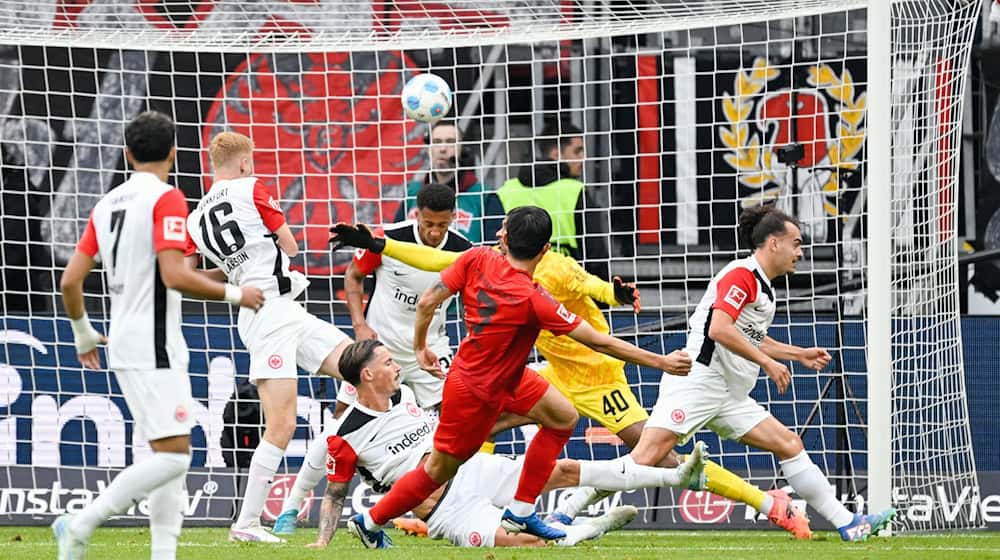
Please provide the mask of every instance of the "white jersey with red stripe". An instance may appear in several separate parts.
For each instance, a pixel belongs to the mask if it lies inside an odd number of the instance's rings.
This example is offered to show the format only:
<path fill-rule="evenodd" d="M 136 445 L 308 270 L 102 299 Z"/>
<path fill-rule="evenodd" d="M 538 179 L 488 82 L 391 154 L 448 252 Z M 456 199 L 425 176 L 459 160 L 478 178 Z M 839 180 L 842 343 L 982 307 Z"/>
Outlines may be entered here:
<path fill-rule="evenodd" d="M 389 257 L 359 249 L 355 254 L 354 265 L 364 274 L 375 273 L 375 286 L 365 313 L 367 322 L 397 360 L 416 361 L 413 349 L 414 323 L 416 319 L 416 303 L 423 292 L 440 280 L 440 273 L 421 270 Z M 445 318 L 451 297 L 437 309 L 428 330 L 427 345 L 441 357 L 449 352 L 449 341 L 445 328 Z M 384 236 L 395 240 L 423 245 L 416 220 L 407 220 L 384 227 Z M 462 252 L 472 247 L 471 243 L 459 233 L 449 230 L 436 248 L 445 251 Z"/>
<path fill-rule="evenodd" d="M 264 184 L 254 176 L 234 179 L 216 181 L 188 218 L 188 232 L 199 253 L 206 257 L 225 273 L 230 283 L 239 286 L 253 286 L 262 290 L 266 298 L 285 296 L 295 299 L 308 284 L 303 274 L 289 271 L 289 258 L 278 246 L 272 234 L 286 222 L 281 209 Z"/>
<path fill-rule="evenodd" d="M 419 407 L 411 390 L 404 385 L 391 399 L 391 408 L 384 412 L 374 411 L 355 401 L 342 415 L 337 433 L 327 438 L 328 452 L 327 465 L 329 482 L 349 483 L 356 471 L 376 492 L 385 492 L 402 476 L 417 467 L 422 457 L 432 450 L 435 419 Z"/>
<path fill-rule="evenodd" d="M 181 191 L 163 182 L 153 173 L 136 172 L 126 181 L 107 194 L 96 204 L 77 250 L 103 261 L 111 302 L 111 323 L 108 335 L 108 362 L 110 368 L 118 370 L 187 369 L 188 351 L 181 328 L 181 294 L 175 290 L 166 288 L 161 278 L 157 256 L 158 251 L 169 249 L 184 251 L 186 244 L 185 222 L 187 217 L 187 204 Z"/>
<path fill-rule="evenodd" d="M 760 347 L 773 320 L 776 309 L 775 294 L 770 282 L 754 256 L 732 261 L 713 278 L 689 321 L 690 328 L 685 349 L 695 362 L 721 374 L 734 395 L 747 394 L 756 382 L 760 369 L 759 365 L 738 355 L 712 340 L 707 334 L 713 313 L 725 312 L 734 319 L 736 328 L 746 340 L 756 347 Z"/>

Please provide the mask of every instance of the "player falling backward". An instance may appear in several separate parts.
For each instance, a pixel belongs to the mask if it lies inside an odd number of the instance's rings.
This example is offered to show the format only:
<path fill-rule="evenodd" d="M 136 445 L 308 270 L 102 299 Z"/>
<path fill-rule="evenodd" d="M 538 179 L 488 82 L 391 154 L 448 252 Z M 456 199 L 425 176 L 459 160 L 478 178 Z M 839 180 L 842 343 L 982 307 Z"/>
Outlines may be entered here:
<path fill-rule="evenodd" d="M 637 445 L 649 417 L 632 393 L 624 374 L 624 362 L 595 351 L 567 336 L 558 336 L 543 329 L 535 345 L 547 362 L 538 373 L 570 400 L 581 415 L 594 419 L 620 438 L 630 450 Z M 589 274 L 571 258 L 549 251 L 536 266 L 533 279 L 571 312 L 579 316 L 601 333 L 610 333 L 610 327 L 594 300 L 613 305 L 631 304 L 637 313 L 640 308 L 638 293 L 633 284 L 626 284 L 616 277 L 611 284 Z M 787 493 L 777 489 L 765 493 L 716 463 L 707 462 L 708 491 L 748 505 L 767 516 L 769 520 L 802 540 L 812 536 L 808 519 L 793 505 Z M 457 258 L 455 254 L 394 240 L 387 242 L 381 254 L 425 270 L 443 270 Z M 588 488 L 577 492 L 569 499 L 563 500 L 547 521 L 559 521 L 567 525 L 584 507 L 605 497 L 609 493 Z M 495 429 L 499 431 L 522 424 L 525 420 L 505 418 Z M 676 465 L 679 459 L 672 451 L 658 466 Z M 358 242 L 367 247 L 371 244 L 361 238 Z M 622 460 L 631 461 L 627 455 Z"/>
<path fill-rule="evenodd" d="M 336 432 L 328 437 L 328 482 L 321 508 L 318 538 L 310 547 L 324 547 L 328 545 L 337 527 L 351 480 L 357 471 L 377 492 L 384 492 L 409 471 L 426 463 L 432 450 L 436 419 L 418 406 L 410 389 L 400 385 L 400 368 L 386 346 L 377 340 L 367 339 L 352 344 L 342 354 L 339 365 L 344 378 L 357 388 L 357 399 L 345 412 Z M 511 533 L 502 526 L 503 507 L 511 501 L 525 459 L 478 453 L 459 469 L 456 477 L 447 485 L 442 486 L 413 508 L 415 515 L 428 523 L 431 537 L 447 539 L 456 546 L 488 547 L 545 545 L 538 536 Z M 677 469 L 646 467 L 630 469 L 625 476 L 610 462 L 560 459 L 545 484 L 546 489 L 574 486 L 582 479 L 603 480 L 622 490 L 665 485 L 703 487 L 704 444 L 700 442 L 689 459 Z M 603 516 L 573 525 L 560 527 L 567 536 L 558 544 L 567 545 L 598 537 L 631 521 L 638 512 L 633 506 L 613 508 Z M 392 543 L 386 536 L 383 545 Z"/>
<path fill-rule="evenodd" d="M 413 328 L 418 297 L 438 280 L 440 275 L 409 266 L 396 259 L 384 258 L 379 253 L 357 250 L 345 274 L 345 291 L 356 340 L 379 339 L 385 344 L 401 367 L 400 380 L 413 391 L 418 405 L 436 417 L 441 398 L 444 380 L 419 368 L 413 349 Z M 384 235 L 390 238 L 444 251 L 463 251 L 471 247 L 471 243 L 457 231 L 450 229 L 455 217 L 456 194 L 449 186 L 432 183 L 421 187 L 417 194 L 415 218 L 384 227 Z M 272 532 L 277 535 L 289 535 L 294 533 L 300 508 L 307 493 L 313 489 L 326 472 L 327 439 L 338 426 L 334 421 L 311 442 L 291 489 L 285 497 L 281 514 L 276 518 Z M 438 357 L 444 371 L 452 359 L 449 339 L 445 330 L 446 304 L 436 312 L 428 331 L 428 344 Z M 340 418 L 346 408 L 356 400 L 356 388 L 344 381 L 338 390 L 335 418 Z M 366 308 L 363 299 L 365 278 L 369 273 L 375 276 L 374 291 Z"/>
<path fill-rule="evenodd" d="M 828 480 L 810 458 L 800 438 L 749 396 L 761 369 L 776 383 L 779 393 L 785 393 L 791 381 L 789 368 L 778 360 L 794 360 L 811 369 L 822 370 L 831 360 L 829 353 L 822 348 L 804 348 L 776 341 L 767 334 L 776 310 L 776 296 L 772 283 L 774 279 L 793 272 L 802 254 L 802 237 L 797 221 L 770 205 L 744 210 L 739 219 L 740 240 L 753 251 L 749 257 L 732 261 L 713 278 L 691 318 L 686 350 L 696 358 L 689 377 L 662 376 L 657 402 L 636 447 L 630 454 L 635 463 L 646 465 L 659 464 L 678 443 L 682 443 L 704 426 L 723 437 L 774 453 L 779 460 L 784 478 L 805 501 L 836 528 L 844 541 L 862 541 L 886 527 L 895 515 L 893 508 L 871 515 L 853 514 L 841 504 Z"/>
<path fill-rule="evenodd" d="M 296 411 L 298 391 L 297 366 L 308 372 L 340 377 L 336 364 L 341 352 L 352 341 L 340 330 L 310 314 L 295 300 L 308 284 L 303 275 L 289 270 L 289 259 L 297 254 L 297 245 L 280 209 L 261 181 L 253 175 L 253 144 L 247 136 L 224 131 L 213 138 L 208 149 L 213 171 L 213 184 L 188 219 L 188 231 L 199 253 L 219 267 L 213 273 L 238 286 L 258 286 L 268 298 L 258 312 L 241 311 L 238 320 L 238 332 L 250 355 L 249 379 L 257 385 L 265 420 L 265 431 L 252 457 L 240 513 L 230 532 L 230 540 L 257 542 L 284 542 L 260 526 L 260 516 L 274 476 L 296 427 Z"/>
<path fill-rule="evenodd" d="M 78 513 L 60 516 L 52 525 L 58 544 L 58 559 L 83 559 L 90 534 L 105 520 L 124 511 L 148 495 L 152 559 L 174 559 L 184 511 L 184 482 L 190 461 L 190 431 L 193 424 L 191 390 L 188 375 L 188 351 L 181 328 L 181 292 L 200 298 L 223 300 L 243 306 L 250 314 L 264 303 L 264 294 L 255 287 L 238 287 L 210 280 L 185 266 L 187 204 L 181 191 L 166 183 L 176 155 L 174 123 L 167 115 L 146 111 L 131 121 L 125 129 L 126 157 L 133 171 L 128 180 L 101 198 L 93 210 L 76 251 L 62 275 L 61 290 L 66 311 L 71 320 L 78 357 L 84 368 L 96 370 L 101 368 L 97 345 L 107 343 L 107 357 L 137 427 L 152 448 L 152 456 L 121 471 L 91 504 Z M 92 327 L 84 307 L 83 283 L 98 258 L 103 264 L 111 299 L 110 326 L 107 340 Z"/>
<path fill-rule="evenodd" d="M 440 282 L 422 295 L 417 305 L 417 318 L 414 328 L 414 349 L 421 367 L 429 371 L 441 369 L 436 357 L 426 344 L 426 331 L 435 310 L 455 292 L 461 291 L 468 333 L 460 345 L 444 386 L 440 417 L 431 454 L 424 464 L 401 477 L 388 493 L 369 510 L 350 519 L 347 527 L 369 547 L 385 546 L 385 535 L 380 527 L 392 519 L 415 508 L 455 475 L 459 467 L 479 449 L 502 414 L 517 414 L 543 425 L 528 447 L 515 496 L 503 513 L 502 522 L 508 531 L 525 532 L 550 540 L 564 538 L 565 532 L 544 523 L 535 513 L 535 502 L 579 419 L 570 402 L 533 371 L 523 367 L 541 329 L 570 336 L 596 349 L 632 362 L 683 375 L 690 366 L 690 359 L 680 351 L 663 357 L 594 330 L 532 282 L 533 271 L 548 249 L 553 226 L 549 214 L 539 207 L 527 206 L 510 211 L 499 234 L 505 253 L 479 247 L 465 252 L 441 274 Z M 610 478 L 629 477 L 630 465 L 611 462 Z M 357 229 L 342 225 L 334 227 L 332 241 L 358 233 Z M 382 247 L 391 240 L 376 240 Z"/>

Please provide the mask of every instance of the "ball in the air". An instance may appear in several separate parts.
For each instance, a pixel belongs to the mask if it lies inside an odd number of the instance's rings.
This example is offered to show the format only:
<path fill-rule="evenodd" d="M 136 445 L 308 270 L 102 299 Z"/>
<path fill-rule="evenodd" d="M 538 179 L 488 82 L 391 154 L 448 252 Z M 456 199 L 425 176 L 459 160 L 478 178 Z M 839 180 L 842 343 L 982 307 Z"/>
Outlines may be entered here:
<path fill-rule="evenodd" d="M 434 122 L 444 117 L 451 108 L 452 100 L 452 91 L 448 84 L 437 75 L 427 73 L 416 75 L 407 82 L 403 88 L 401 98 L 403 107 L 407 116 L 421 122 Z"/>

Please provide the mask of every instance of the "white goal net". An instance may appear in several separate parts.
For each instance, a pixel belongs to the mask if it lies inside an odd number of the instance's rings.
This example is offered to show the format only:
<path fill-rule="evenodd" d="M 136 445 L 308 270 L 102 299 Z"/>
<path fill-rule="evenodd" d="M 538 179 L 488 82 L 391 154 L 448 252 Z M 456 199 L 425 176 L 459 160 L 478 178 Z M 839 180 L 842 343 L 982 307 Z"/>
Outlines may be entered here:
<path fill-rule="evenodd" d="M 383 224 L 404 218 L 420 183 L 456 174 L 460 200 L 456 226 L 475 242 L 491 241 L 503 203 L 494 193 L 512 177 L 535 182 L 553 131 L 584 140 L 583 193 L 571 252 L 594 274 L 638 280 L 644 311 L 608 310 L 613 333 L 663 353 L 683 346 L 687 317 L 713 274 L 738 254 L 735 220 L 742 208 L 772 201 L 801 220 L 807 245 L 797 274 L 776 282 L 780 304 L 772 337 L 831 350 L 833 364 L 819 374 L 793 365 L 793 388 L 782 396 L 763 377 L 752 395 L 803 437 L 806 447 L 852 509 L 864 508 L 871 487 L 888 488 L 906 531 L 979 527 L 977 484 L 966 409 L 956 269 L 957 159 L 969 50 L 981 2 L 959 0 L 904 0 L 891 2 L 891 37 L 872 40 L 866 0 L 396 0 L 81 2 L 0 0 L 0 148 L 2 152 L 2 313 L 0 336 L 0 523 L 35 523 L 83 506 L 122 468 L 148 454 L 110 371 L 82 371 L 75 358 L 72 335 L 57 295 L 60 274 L 98 197 L 124 180 L 123 129 L 143 109 L 163 110 L 177 121 L 178 159 L 171 179 L 194 203 L 207 188 L 207 140 L 224 129 L 247 133 L 256 142 L 256 173 L 274 189 L 303 251 L 292 263 L 312 280 L 305 300 L 310 311 L 348 329 L 341 279 L 351 254 L 327 249 L 327 226 L 338 221 Z M 191 349 L 192 385 L 198 405 L 187 523 L 227 524 L 240 491 L 239 446 L 258 423 L 233 431 L 225 407 L 245 385 L 248 360 L 227 307 L 185 299 L 184 330 Z M 614 497 L 641 506 L 646 527 L 743 526 L 756 522 L 753 510 L 707 494 L 666 489 Z M 891 296 L 891 371 L 868 366 L 867 225 L 891 221 L 891 282 L 878 288 Z M 460 136 L 440 159 L 430 152 L 427 126 L 404 118 L 398 95 L 409 76 L 433 71 L 456 91 L 451 116 Z M 331 420 L 334 382 L 303 376 L 300 382 L 299 425 L 265 515 L 274 518 L 309 442 Z M 892 78 L 881 107 L 891 110 L 891 152 L 875 154 L 867 145 L 871 49 L 888 49 Z M 719 462 L 765 489 L 784 486 L 774 457 L 703 433 Z M 568 457 L 611 458 L 625 452 L 613 435 L 585 418 L 567 449 Z M 870 439 L 890 433 L 890 478 L 868 477 Z M 659 373 L 631 366 L 625 371 L 644 407 L 656 400 Z M 86 286 L 89 314 L 100 324 L 109 306 L 102 277 L 94 273 Z M 890 402 L 868 402 L 870 380 L 889 379 Z M 523 452 L 523 431 L 500 437 L 499 452 Z M 869 162 L 891 162 L 891 182 L 869 180 Z M 870 189 L 891 190 L 891 207 L 876 210 L 868 204 Z M 371 503 L 363 486 L 352 494 L 352 506 Z M 888 413 L 889 425 L 868 421 L 875 409 Z M 456 344 L 461 324 L 453 314 L 450 331 Z M 141 505 L 125 519 L 144 515 Z"/>

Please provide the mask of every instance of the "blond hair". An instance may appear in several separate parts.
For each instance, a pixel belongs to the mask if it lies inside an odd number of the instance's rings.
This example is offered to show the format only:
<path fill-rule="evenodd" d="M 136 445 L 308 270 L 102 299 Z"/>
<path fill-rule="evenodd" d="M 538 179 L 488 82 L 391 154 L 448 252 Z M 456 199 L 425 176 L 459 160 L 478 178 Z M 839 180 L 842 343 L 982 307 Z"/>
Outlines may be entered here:
<path fill-rule="evenodd" d="M 223 132 L 216 135 L 211 141 L 209 147 L 209 156 L 213 169 L 217 170 L 228 165 L 236 160 L 236 158 L 245 154 L 251 155 L 254 148 L 254 144 L 250 138 L 242 134 L 234 132 Z"/>

